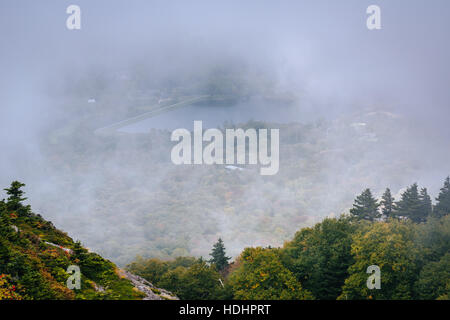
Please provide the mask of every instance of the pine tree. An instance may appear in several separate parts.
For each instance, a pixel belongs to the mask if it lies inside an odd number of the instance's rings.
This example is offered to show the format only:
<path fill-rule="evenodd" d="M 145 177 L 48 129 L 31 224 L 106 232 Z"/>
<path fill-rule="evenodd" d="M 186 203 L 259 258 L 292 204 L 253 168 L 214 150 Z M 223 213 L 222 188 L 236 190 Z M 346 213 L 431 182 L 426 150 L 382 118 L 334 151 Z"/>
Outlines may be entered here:
<path fill-rule="evenodd" d="M 418 223 L 422 222 L 426 220 L 426 213 L 422 210 L 424 210 L 424 203 L 421 199 L 419 195 L 418 187 L 417 183 L 412 184 L 401 196 L 401 200 L 397 204 L 396 216 L 408 218 L 414 222 Z"/>
<path fill-rule="evenodd" d="M 13 181 L 10 188 L 4 189 L 9 197 L 7 199 L 6 206 L 7 210 L 11 211 L 16 212 L 18 216 L 26 217 L 30 217 L 34 215 L 31 211 L 31 206 L 22 204 L 23 201 L 27 200 L 27 198 L 23 196 L 25 192 L 20 189 L 26 185 L 18 181 Z"/>
<path fill-rule="evenodd" d="M 229 265 L 228 260 L 232 259 L 231 258 L 226 256 L 225 247 L 223 242 L 221 238 L 219 238 L 216 244 L 214 244 L 212 251 L 210 255 L 212 258 L 209 262 L 216 265 L 218 271 L 222 271 Z"/>
<path fill-rule="evenodd" d="M 378 210 L 379 204 L 376 199 L 372 195 L 370 189 L 366 189 L 356 198 L 354 202 L 353 207 L 350 211 L 353 217 L 361 220 L 362 219 L 373 221 L 381 215 Z"/>
<path fill-rule="evenodd" d="M 9 195 L 8 199 L 8 202 L 16 201 L 17 202 L 21 202 L 27 199 L 22 197 L 24 193 L 25 192 L 20 189 L 25 186 L 25 184 L 18 181 L 13 181 L 10 188 L 6 188 L 3 190 L 7 191 L 7 195 Z"/>
<path fill-rule="evenodd" d="M 444 215 L 450 214 L 450 177 L 447 177 L 444 183 L 444 186 L 440 189 L 440 193 L 436 199 L 437 203 L 434 209 L 433 214 L 434 216 L 439 217 L 446 216 Z"/>
<path fill-rule="evenodd" d="M 422 188 L 420 193 L 419 198 L 422 204 L 422 208 L 421 208 L 424 219 L 423 221 L 425 221 L 427 218 L 428 217 L 432 215 L 433 209 L 431 198 L 428 194 L 427 189 L 428 188 Z"/>
<path fill-rule="evenodd" d="M 28 199 L 23 197 L 24 193 L 25 192 L 20 189 L 26 185 L 18 181 L 13 181 L 10 188 L 6 188 L 4 189 L 9 197 L 7 199 L 7 208 L 10 210 L 16 210 L 23 206 L 22 205 L 21 202 L 26 201 L 24 200 Z"/>
<path fill-rule="evenodd" d="M 387 218 L 391 217 L 396 208 L 395 204 L 395 200 L 391 193 L 390 189 L 388 188 L 387 188 L 384 193 L 382 197 L 381 205 L 382 207 L 382 214 Z"/>

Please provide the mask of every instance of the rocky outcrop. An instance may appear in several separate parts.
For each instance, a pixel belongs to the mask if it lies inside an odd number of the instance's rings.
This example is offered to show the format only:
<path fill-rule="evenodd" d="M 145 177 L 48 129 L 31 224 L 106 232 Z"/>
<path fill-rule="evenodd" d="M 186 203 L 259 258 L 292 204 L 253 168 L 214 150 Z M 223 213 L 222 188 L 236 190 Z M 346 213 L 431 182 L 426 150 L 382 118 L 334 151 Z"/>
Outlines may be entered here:
<path fill-rule="evenodd" d="M 147 296 L 142 300 L 180 300 L 175 295 L 168 291 L 160 288 L 155 287 L 155 286 L 145 279 L 141 277 L 124 270 L 120 270 L 120 274 L 125 278 L 131 281 L 135 288 L 144 293 Z"/>
<path fill-rule="evenodd" d="M 55 244 L 50 242 L 44 241 L 46 244 L 59 248 L 64 251 L 70 254 L 74 253 L 73 252 L 73 250 L 68 248 L 66 248 L 60 245 Z"/>

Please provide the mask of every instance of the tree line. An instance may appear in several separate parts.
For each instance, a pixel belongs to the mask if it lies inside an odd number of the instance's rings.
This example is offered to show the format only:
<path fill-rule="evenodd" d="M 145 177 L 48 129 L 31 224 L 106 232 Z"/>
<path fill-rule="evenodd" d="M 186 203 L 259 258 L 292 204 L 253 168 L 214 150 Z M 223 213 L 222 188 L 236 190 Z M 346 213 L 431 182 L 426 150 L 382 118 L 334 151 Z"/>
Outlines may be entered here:
<path fill-rule="evenodd" d="M 337 218 L 326 218 L 312 227 L 300 229 L 292 239 L 279 248 L 265 247 L 247 248 L 230 264 L 222 239 L 215 244 L 211 253 L 212 259 L 208 261 L 191 259 L 191 264 L 181 268 L 177 266 L 184 258 L 173 261 L 140 258 L 128 266 L 130 270 L 176 293 L 183 299 L 320 299 L 324 300 L 381 299 L 438 299 L 449 300 L 450 289 L 450 179 L 446 178 L 434 206 L 425 188 L 419 189 L 417 184 L 408 187 L 397 202 L 387 188 L 380 201 L 374 198 L 369 188 L 357 197 L 349 214 L 344 214 Z M 369 289 L 367 285 L 367 267 L 377 265 L 381 272 L 381 289 Z"/>
<path fill-rule="evenodd" d="M 266 247 L 246 248 L 233 262 L 226 254 L 225 244 L 220 238 L 212 248 L 210 260 L 194 257 L 182 257 L 168 261 L 152 258 L 148 259 L 138 258 L 126 267 L 131 271 L 145 278 L 157 286 L 171 291 L 183 299 L 350 299 L 450 299 L 450 178 L 446 178 L 434 205 L 425 188 L 419 189 L 416 183 L 408 187 L 397 202 L 387 188 L 380 201 L 374 198 L 369 188 L 357 197 L 350 212 L 337 218 L 327 218 L 311 227 L 300 229 L 292 239 L 279 248 Z M 13 299 L 105 299 L 138 298 L 131 285 L 114 273 L 115 266 L 110 262 L 88 251 L 40 216 L 33 213 L 30 207 L 22 204 L 25 199 L 22 189 L 23 184 L 16 181 L 6 191 L 9 199 L 0 201 L 0 298 Z M 72 292 L 63 286 L 68 276 L 64 269 L 72 263 L 82 266 L 82 292 Z M 381 289 L 370 289 L 367 285 L 367 267 L 377 265 L 381 272 Z M 52 247 L 41 240 L 45 240 L 70 248 L 72 255 Z M 105 293 L 96 292 L 95 283 L 106 287 Z"/>
<path fill-rule="evenodd" d="M 357 219 L 362 219 L 370 221 L 374 221 L 378 219 L 382 219 L 386 220 L 390 218 L 405 219 L 409 219 L 416 223 L 426 222 L 428 218 L 433 217 L 440 218 L 447 214 L 450 210 L 450 177 L 447 177 L 436 200 L 437 204 L 433 206 L 431 198 L 426 188 L 419 189 L 418 184 L 414 183 L 403 192 L 399 201 L 395 201 L 389 188 L 385 190 L 380 201 L 374 198 L 370 189 L 365 189 L 356 199 L 350 212 L 353 217 Z"/>

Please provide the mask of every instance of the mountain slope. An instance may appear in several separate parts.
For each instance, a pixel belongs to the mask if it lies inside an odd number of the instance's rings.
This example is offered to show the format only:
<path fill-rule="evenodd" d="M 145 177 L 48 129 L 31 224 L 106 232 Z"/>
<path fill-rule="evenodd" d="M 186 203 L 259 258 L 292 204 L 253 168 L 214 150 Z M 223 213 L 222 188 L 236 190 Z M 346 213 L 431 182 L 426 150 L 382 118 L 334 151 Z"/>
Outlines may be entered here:
<path fill-rule="evenodd" d="M 14 181 L 10 189 L 6 189 L 9 199 L 0 201 L 0 299 L 115 299 L 126 300 L 145 299 L 149 300 L 166 299 L 177 299 L 167 291 L 154 287 L 149 283 L 142 284 L 136 276 L 118 269 L 116 265 L 83 247 L 80 242 L 76 242 L 65 233 L 57 229 L 52 223 L 33 213 L 30 207 L 22 205 L 23 197 L 23 192 L 19 189 L 24 185 Z M 80 269 L 80 284 L 79 289 L 69 289 L 70 284 L 76 285 L 76 275 L 70 271 L 69 266 L 73 269 Z"/>

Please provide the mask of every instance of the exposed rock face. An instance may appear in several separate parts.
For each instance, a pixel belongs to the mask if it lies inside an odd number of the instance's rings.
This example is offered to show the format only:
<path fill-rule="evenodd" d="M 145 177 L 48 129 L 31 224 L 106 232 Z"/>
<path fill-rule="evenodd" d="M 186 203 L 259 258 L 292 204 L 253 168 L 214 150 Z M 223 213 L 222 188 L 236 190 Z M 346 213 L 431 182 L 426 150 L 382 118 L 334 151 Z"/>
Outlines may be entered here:
<path fill-rule="evenodd" d="M 143 300 L 180 300 L 175 295 L 168 291 L 160 288 L 155 287 L 155 286 L 145 279 L 141 277 L 124 270 L 120 270 L 120 274 L 132 282 L 132 283 L 139 291 L 143 292 L 146 296 Z"/>
<path fill-rule="evenodd" d="M 46 244 L 56 247 L 57 247 L 61 249 L 70 254 L 74 253 L 73 252 L 73 250 L 64 247 L 50 242 L 44 241 Z"/>

